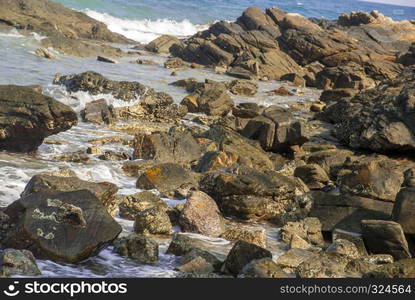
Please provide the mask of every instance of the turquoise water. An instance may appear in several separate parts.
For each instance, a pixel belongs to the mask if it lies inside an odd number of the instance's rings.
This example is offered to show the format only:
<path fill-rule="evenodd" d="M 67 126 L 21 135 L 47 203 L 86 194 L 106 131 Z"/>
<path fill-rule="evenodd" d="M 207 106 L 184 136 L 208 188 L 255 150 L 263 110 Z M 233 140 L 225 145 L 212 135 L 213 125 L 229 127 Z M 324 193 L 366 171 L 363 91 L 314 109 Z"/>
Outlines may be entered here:
<path fill-rule="evenodd" d="M 225 0 L 56 0 L 68 7 L 82 10 L 89 9 L 108 14 L 118 17 L 132 19 L 147 19 L 154 20 L 166 18 L 178 21 L 187 19 L 194 23 L 199 24 L 223 19 L 232 20 L 238 17 L 245 8 L 254 5 L 264 8 L 274 6 L 279 7 L 287 11 L 299 13 L 309 17 L 321 17 L 333 19 L 337 17 L 340 13 L 355 11 L 369 11 L 376 9 L 380 11 L 386 15 L 398 20 L 407 19 L 415 19 L 415 7 L 407 7 L 366 2 L 354 0 L 344 0 L 340 1 L 330 0 Z M 396 1 L 390 0 L 391 3 Z"/>

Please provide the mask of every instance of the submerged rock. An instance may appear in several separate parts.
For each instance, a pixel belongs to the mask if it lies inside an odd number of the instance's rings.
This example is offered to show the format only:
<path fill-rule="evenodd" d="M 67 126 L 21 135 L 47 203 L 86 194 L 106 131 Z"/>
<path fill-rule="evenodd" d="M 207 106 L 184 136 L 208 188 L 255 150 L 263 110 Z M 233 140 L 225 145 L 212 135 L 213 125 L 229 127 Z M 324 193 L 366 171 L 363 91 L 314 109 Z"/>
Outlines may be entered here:
<path fill-rule="evenodd" d="M 36 150 L 42 143 L 45 138 L 49 136 L 69 129 L 78 122 L 76 113 L 69 107 L 49 97 L 43 95 L 30 87 L 11 85 L 2 85 L 0 88 L 0 104 L 1 108 L 0 113 L 0 149 L 16 152 L 31 152 Z"/>
<path fill-rule="evenodd" d="M 36 258 L 43 259 L 48 259 L 59 262 L 76 263 L 96 254 L 115 239 L 121 231 L 121 227 L 107 212 L 99 199 L 92 192 L 85 190 L 80 191 L 64 192 L 40 191 L 21 198 L 10 205 L 4 211 L 10 218 L 9 222 L 14 226 L 7 234 L 1 243 L 7 247 L 17 249 L 27 249 L 33 252 Z"/>

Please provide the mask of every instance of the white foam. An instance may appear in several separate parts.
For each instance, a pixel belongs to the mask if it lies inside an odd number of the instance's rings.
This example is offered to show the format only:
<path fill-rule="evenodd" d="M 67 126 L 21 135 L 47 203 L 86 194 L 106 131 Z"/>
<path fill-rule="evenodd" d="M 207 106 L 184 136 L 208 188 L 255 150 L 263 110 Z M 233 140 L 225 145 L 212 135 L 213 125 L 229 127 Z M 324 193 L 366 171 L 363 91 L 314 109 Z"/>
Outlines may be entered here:
<path fill-rule="evenodd" d="M 199 31 L 207 29 L 209 25 L 197 25 L 193 24 L 188 20 L 178 21 L 167 19 L 161 19 L 153 21 L 147 19 L 141 20 L 131 20 L 118 18 L 105 13 L 101 13 L 91 10 L 85 10 L 85 12 L 88 16 L 93 18 L 106 24 L 109 30 L 120 34 L 132 40 L 142 43 L 148 43 L 160 36 L 164 34 L 173 35 L 179 37 L 191 36 Z"/>
<path fill-rule="evenodd" d="M 0 37 L 6 37 L 19 38 L 23 38 L 24 36 L 20 34 L 17 30 L 18 29 L 13 29 L 8 32 L 0 32 Z"/>

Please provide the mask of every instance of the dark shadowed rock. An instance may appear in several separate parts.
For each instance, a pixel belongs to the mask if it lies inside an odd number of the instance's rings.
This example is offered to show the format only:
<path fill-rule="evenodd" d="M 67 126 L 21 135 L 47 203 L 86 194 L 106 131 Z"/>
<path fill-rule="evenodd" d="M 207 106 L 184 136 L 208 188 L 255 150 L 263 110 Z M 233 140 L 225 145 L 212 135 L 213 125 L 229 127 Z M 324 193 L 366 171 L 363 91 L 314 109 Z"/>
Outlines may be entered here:
<path fill-rule="evenodd" d="M 256 245 L 252 244 L 242 241 L 238 241 L 232 248 L 227 257 L 224 263 L 224 267 L 226 271 L 235 276 L 237 276 L 247 264 L 254 260 L 266 258 L 272 258 L 271 252 L 267 250 Z"/>
<path fill-rule="evenodd" d="M 13 229 L 9 231 L 2 243 L 7 247 L 18 249 L 28 249 L 38 258 L 70 263 L 76 263 L 96 254 L 115 239 L 121 231 L 121 227 L 107 212 L 99 199 L 94 196 L 90 191 L 82 190 L 81 191 L 65 192 L 58 193 L 49 191 L 33 193 L 18 200 L 7 207 L 5 212 L 10 218 L 10 223 L 14 225 Z"/>
<path fill-rule="evenodd" d="M 31 252 L 27 250 L 3 249 L 5 250 L 0 250 L 0 278 L 16 276 L 33 276 L 42 275 L 35 261 L 35 258 Z"/>
<path fill-rule="evenodd" d="M 366 247 L 370 253 L 379 254 L 390 254 L 397 260 L 412 258 L 408 248 L 408 244 L 401 226 L 398 223 L 390 221 L 374 220 L 362 220 L 362 232 Z"/>
<path fill-rule="evenodd" d="M 296 168 L 294 172 L 294 176 L 298 177 L 311 189 L 320 189 L 327 185 L 330 180 L 323 168 L 316 164 L 307 164 L 309 165 L 300 166 Z"/>
<path fill-rule="evenodd" d="M 364 278 L 374 278 L 378 279 L 383 278 L 415 278 L 415 259 L 406 259 L 391 264 L 387 264 L 379 267 L 375 269 L 375 270 L 364 275 Z"/>
<path fill-rule="evenodd" d="M 0 87 L 0 149 L 16 152 L 28 152 L 35 151 L 42 143 L 44 139 L 49 136 L 69 129 L 73 126 L 77 124 L 77 115 L 71 108 L 49 97 L 45 96 L 33 89 L 33 87 L 27 87 L 11 85 L 4 85 Z"/>
<path fill-rule="evenodd" d="M 127 236 L 119 238 L 114 241 L 114 252 L 122 256 L 128 257 L 133 259 L 142 264 L 152 264 L 157 263 L 159 255 L 159 251 L 157 242 L 150 238 L 143 235 L 133 233 Z"/>

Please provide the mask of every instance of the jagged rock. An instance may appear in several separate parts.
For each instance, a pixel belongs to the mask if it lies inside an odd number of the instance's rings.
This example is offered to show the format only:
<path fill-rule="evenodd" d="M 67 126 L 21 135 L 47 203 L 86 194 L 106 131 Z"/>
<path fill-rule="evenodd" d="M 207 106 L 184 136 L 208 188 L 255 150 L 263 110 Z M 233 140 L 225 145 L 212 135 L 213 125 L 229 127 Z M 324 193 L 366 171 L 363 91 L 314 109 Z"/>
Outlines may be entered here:
<path fill-rule="evenodd" d="M 230 168 L 236 164 L 239 160 L 238 155 L 221 151 L 220 152 L 216 151 L 211 151 L 205 153 L 200 159 L 197 166 L 196 165 L 195 171 L 202 173 L 214 171 L 225 170 Z"/>
<path fill-rule="evenodd" d="M 143 235 L 133 233 L 127 236 L 119 238 L 114 241 L 114 252 L 122 256 L 125 256 L 135 260 L 139 263 L 144 264 L 153 264 L 158 262 L 159 254 L 159 248 L 157 242 L 150 238 Z"/>
<path fill-rule="evenodd" d="M 173 236 L 171 243 L 170 243 L 168 248 L 166 251 L 167 254 L 172 254 L 177 256 L 181 256 L 185 255 L 189 253 L 195 249 L 203 249 L 203 247 L 199 240 L 196 239 L 188 236 L 185 234 L 179 233 L 175 233 Z"/>
<path fill-rule="evenodd" d="M 43 259 L 48 259 L 59 262 L 74 263 L 80 262 L 96 254 L 115 239 L 121 231 L 121 227 L 107 212 L 99 199 L 92 193 L 86 190 L 63 192 L 41 191 L 23 197 L 9 205 L 4 211 L 10 218 L 9 222 L 15 226 L 7 232 L 7 234 L 1 243 L 6 247 L 17 249 L 27 249 L 33 252 L 36 258 Z"/>
<path fill-rule="evenodd" d="M 195 180 L 188 171 L 176 164 L 170 163 L 163 164 L 158 164 L 151 168 L 147 169 L 144 173 L 140 175 L 137 181 L 136 186 L 139 188 L 147 190 L 157 189 L 162 195 L 170 196 L 174 196 L 176 190 L 180 189 L 179 188 L 196 186 Z"/>
<path fill-rule="evenodd" d="M 222 217 L 215 201 L 208 195 L 200 191 L 192 191 L 189 195 L 179 217 L 179 223 L 183 231 L 197 233 L 208 236 L 218 236 L 224 231 L 223 221 Z"/>
<path fill-rule="evenodd" d="M 325 252 L 330 254 L 331 253 L 342 255 L 351 259 L 356 259 L 360 257 L 359 252 L 355 244 L 354 243 L 347 240 L 340 239 L 336 239 L 325 251 Z"/>
<path fill-rule="evenodd" d="M 109 124 L 113 123 L 116 117 L 113 106 L 107 104 L 105 99 L 101 99 L 86 103 L 85 108 L 81 113 L 84 122 L 88 122 L 96 124 Z"/>
<path fill-rule="evenodd" d="M 233 115 L 239 118 L 249 119 L 254 118 L 258 116 L 262 113 L 263 109 L 256 103 L 252 102 L 247 102 L 245 103 L 241 103 L 234 107 L 232 111 Z"/>
<path fill-rule="evenodd" d="M 258 246 L 263 248 L 267 248 L 267 237 L 265 228 L 249 226 L 238 224 L 236 225 L 227 225 L 225 230 L 220 237 L 230 241 L 235 241 L 235 242 L 239 240 L 254 244 Z"/>
<path fill-rule="evenodd" d="M 332 234 L 332 240 L 335 241 L 340 239 L 343 240 L 347 240 L 355 244 L 355 246 L 356 246 L 360 256 L 368 256 L 368 253 L 361 234 L 351 232 L 342 230 L 340 229 L 335 229 Z"/>
<path fill-rule="evenodd" d="M 172 225 L 170 221 L 169 215 L 167 214 L 166 209 L 158 206 L 153 207 L 140 212 L 136 214 L 134 225 L 134 232 L 141 234 L 168 234 L 172 233 Z"/>
<path fill-rule="evenodd" d="M 54 54 L 48 49 L 42 48 L 38 48 L 38 49 L 30 53 L 39 57 L 50 59 L 55 59 L 57 58 L 55 54 Z"/>
<path fill-rule="evenodd" d="M 118 204 L 115 196 L 118 191 L 118 187 L 114 184 L 106 182 L 96 183 L 82 180 L 73 175 L 63 177 L 61 176 L 55 176 L 52 174 L 40 174 L 32 177 L 26 186 L 24 191 L 22 192 L 21 197 L 24 197 L 37 192 L 49 190 L 59 192 L 65 192 L 83 190 L 88 190 L 94 194 L 107 209 L 110 214 L 114 215 Z"/>
<path fill-rule="evenodd" d="M 267 250 L 256 245 L 252 244 L 242 241 L 237 241 L 229 253 L 224 263 L 224 267 L 226 271 L 235 276 L 239 274 L 246 265 L 254 260 L 265 258 L 272 258 L 271 252 Z"/>
<path fill-rule="evenodd" d="M 35 258 L 31 252 L 27 250 L 3 249 L 5 250 L 0 250 L 0 278 L 16 276 L 33 276 L 42 275 L 36 263 Z"/>
<path fill-rule="evenodd" d="M 350 260 L 347 256 L 335 253 L 321 253 L 323 254 L 314 255 L 310 257 L 304 261 L 298 266 L 297 270 L 299 278 L 343 278 L 347 276 L 345 272 L 346 267 Z"/>
<path fill-rule="evenodd" d="M 308 217 L 300 221 L 294 222 L 288 222 L 282 227 L 280 232 L 281 240 L 285 243 L 290 243 L 294 235 L 296 235 L 301 238 L 315 245 L 324 245 L 324 241 L 322 233 L 322 225 L 319 219 L 317 218 Z"/>
<path fill-rule="evenodd" d="M 203 258 L 199 256 L 194 258 L 186 263 L 178 267 L 175 269 L 181 272 L 197 274 L 209 274 L 214 272 L 215 270 L 214 266 Z"/>
<path fill-rule="evenodd" d="M 411 237 L 415 240 L 415 221 L 413 217 L 415 212 L 415 184 L 414 180 L 415 178 L 415 174 L 414 169 L 411 169 L 406 172 L 406 179 L 404 183 L 404 187 L 401 189 L 397 195 L 392 214 L 392 219 L 401 225 L 403 229 L 404 233 Z"/>
<path fill-rule="evenodd" d="M 168 69 L 181 69 L 186 67 L 186 66 L 185 62 L 181 59 L 176 57 L 172 57 L 174 58 L 171 58 L 164 63 L 164 67 Z"/>
<path fill-rule="evenodd" d="M 1 119 L 0 124 L 0 149 L 16 152 L 31 152 L 36 150 L 42 143 L 44 139 L 49 136 L 69 129 L 73 126 L 77 124 L 77 115 L 71 108 L 49 97 L 43 95 L 35 90 L 37 88 L 12 85 L 0 85 L 0 102 L 1 106 L 0 115 Z"/>
<path fill-rule="evenodd" d="M 234 80 L 226 84 L 230 92 L 235 95 L 252 96 L 254 96 L 257 92 L 258 88 L 258 84 L 254 81 L 244 80 Z"/>
<path fill-rule="evenodd" d="M 374 278 L 378 279 L 383 278 L 415 278 L 415 259 L 406 259 L 391 264 L 387 264 L 379 267 L 375 269 L 375 270 L 364 275 L 364 278 Z"/>
<path fill-rule="evenodd" d="M 145 47 L 146 50 L 157 53 L 162 54 L 169 54 L 170 52 L 170 47 L 175 44 L 179 45 L 182 43 L 181 42 L 177 37 L 168 35 L 163 35 L 148 43 Z"/>
<path fill-rule="evenodd" d="M 298 177 L 311 189 L 320 189 L 327 185 L 330 180 L 323 168 L 316 164 L 307 164 L 309 165 L 300 166 L 296 168 L 294 172 L 294 176 Z"/>
<path fill-rule="evenodd" d="M 277 265 L 281 267 L 285 272 L 292 273 L 299 266 L 304 262 L 310 260 L 311 260 L 315 257 L 317 257 L 317 254 L 313 252 L 302 249 L 298 249 L 294 248 L 289 250 L 285 253 L 278 257 L 277 262 L 276 260 Z"/>
<path fill-rule="evenodd" d="M 390 254 L 394 257 L 395 261 L 412 257 L 409 251 L 408 244 L 401 226 L 397 222 L 378 220 L 362 220 L 362 232 L 366 247 L 370 253 L 379 254 Z"/>

